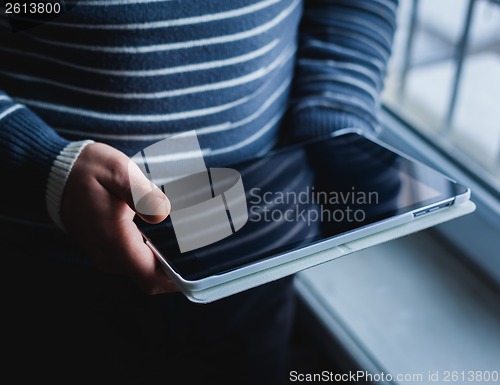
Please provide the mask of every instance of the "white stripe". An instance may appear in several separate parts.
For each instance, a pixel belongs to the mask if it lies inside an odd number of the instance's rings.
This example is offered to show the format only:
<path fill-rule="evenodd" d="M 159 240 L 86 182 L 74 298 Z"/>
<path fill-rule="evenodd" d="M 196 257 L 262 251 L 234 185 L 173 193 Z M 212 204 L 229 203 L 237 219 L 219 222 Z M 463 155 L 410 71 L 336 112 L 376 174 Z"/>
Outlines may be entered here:
<path fill-rule="evenodd" d="M 188 151 L 158 155 L 147 155 L 147 163 L 150 165 L 161 163 L 171 162 L 176 161 L 190 159 L 200 158 L 200 153 L 199 149 L 194 151 Z M 167 180 L 155 177 L 154 179 L 156 184 L 165 184 Z M 140 165 L 145 163 L 142 159 L 137 159 L 136 163 Z M 156 183 L 160 181 L 162 183 Z"/>
<path fill-rule="evenodd" d="M 380 79 L 375 75 L 373 71 L 364 66 L 352 62 L 344 63 L 339 61 L 328 59 L 299 59 L 298 62 L 299 65 L 310 66 L 326 66 L 331 67 L 335 69 L 344 69 L 353 72 L 359 73 L 369 78 L 376 84 L 380 84 Z"/>
<path fill-rule="evenodd" d="M 227 11 L 184 18 L 141 23 L 119 24 L 81 24 L 54 22 L 52 21 L 48 23 L 49 25 L 75 28 L 90 29 L 113 30 L 128 30 L 147 29 L 166 28 L 180 26 L 192 25 L 223 20 L 238 17 L 253 13 L 271 6 L 281 1 L 282 0 L 265 0 L 260 2 L 244 7 Z"/>
<path fill-rule="evenodd" d="M 277 177 L 282 174 L 282 172 L 288 168 L 290 163 L 297 160 L 299 157 L 303 157 L 303 152 L 292 152 L 287 158 L 287 162 L 282 162 L 277 166 L 273 169 L 268 171 L 268 173 L 263 179 L 259 180 L 258 185 L 259 189 L 264 190 L 268 185 L 271 190 L 273 185 L 272 183 L 275 182 Z M 295 177 L 293 181 L 287 185 L 288 190 L 293 190 L 299 183 L 304 177 L 304 171 L 303 173 Z M 249 172 L 248 170 L 249 168 L 252 173 L 253 165 L 243 170 L 245 171 L 241 173 L 243 177 Z M 265 167 L 266 159 L 263 159 L 260 163 L 260 167 Z M 263 207 L 272 207 L 276 203 L 270 205 L 266 205 Z"/>
<path fill-rule="evenodd" d="M 224 131 L 236 128 L 252 122 L 262 115 L 288 88 L 291 82 L 291 78 L 287 78 L 259 108 L 256 112 L 241 120 L 227 125 L 223 127 L 212 126 L 196 129 L 196 134 L 201 135 L 212 134 L 217 132 Z"/>
<path fill-rule="evenodd" d="M 140 77 L 146 77 L 167 75 L 179 73 L 183 73 L 224 67 L 236 64 L 247 62 L 264 55 L 269 52 L 278 45 L 280 39 L 276 39 L 262 47 L 240 56 L 236 56 L 231 58 L 186 65 L 147 70 L 109 70 L 83 66 L 69 62 L 64 61 L 44 55 L 8 48 L 0 47 L 0 51 L 5 51 L 17 54 L 49 61 L 65 66 L 94 73 L 117 76 Z"/>
<path fill-rule="evenodd" d="M 295 47 L 287 49 L 282 53 L 272 62 L 266 67 L 262 67 L 253 72 L 240 77 L 216 83 L 210 83 L 181 89 L 177 89 L 159 92 L 143 93 L 116 93 L 100 91 L 74 86 L 59 82 L 6 71 L 0 71 L 1 74 L 24 81 L 36 82 L 66 89 L 91 95 L 121 99 L 157 99 L 174 97 L 230 88 L 246 84 L 264 77 L 277 68 L 281 66 L 289 60 L 293 55 L 295 51 Z"/>
<path fill-rule="evenodd" d="M 251 164 L 246 166 L 244 169 L 240 169 L 239 171 L 241 175 L 243 180 L 254 172 L 258 169 L 262 167 L 267 161 L 268 160 L 262 158 L 260 159 L 255 159 L 254 157 L 254 161 Z M 279 171 L 279 168 L 276 168 L 271 171 L 273 172 L 277 170 Z M 248 193 L 245 195 L 249 195 Z"/>
<path fill-rule="evenodd" d="M 27 105 L 39 108 L 44 109 L 96 119 L 105 120 L 127 122 L 161 122 L 185 119 L 209 115 L 224 111 L 244 103 L 251 98 L 247 96 L 225 104 L 202 109 L 185 111 L 167 114 L 149 114 L 133 115 L 108 113 L 71 107 L 63 105 L 43 102 L 36 100 L 21 98 L 16 99 Z"/>
<path fill-rule="evenodd" d="M 260 129 L 244 140 L 235 144 L 229 146 L 216 149 L 206 148 L 202 149 L 202 156 L 214 156 L 234 151 L 242 148 L 254 142 L 260 138 L 276 125 L 287 109 L 283 109 Z M 159 163 L 170 162 L 192 158 L 198 156 L 199 152 L 195 154 L 192 152 L 185 152 L 183 153 L 167 154 L 148 157 L 148 162 L 155 163 Z M 156 180 L 155 182 L 163 182 L 160 180 Z"/>
<path fill-rule="evenodd" d="M 373 39 L 373 32 L 377 32 L 374 29 L 368 32 L 372 32 L 369 37 L 364 34 L 358 32 L 348 31 L 343 30 L 338 27 L 333 28 L 329 28 L 329 32 L 332 36 L 335 35 L 345 37 L 355 41 L 363 43 L 368 47 L 377 51 L 381 57 L 388 57 L 388 52 L 386 52 L 384 45 L 377 40 Z M 390 41 L 385 43 L 390 44 Z M 336 38 L 332 38 L 333 41 Z"/>
<path fill-rule="evenodd" d="M 5 95 L 0 95 L 0 101 L 5 100 L 10 101 L 13 100 L 9 97 Z"/>
<path fill-rule="evenodd" d="M 214 156 L 227 153 L 229 152 L 233 152 L 246 146 L 257 140 L 267 133 L 270 129 L 274 127 L 284 114 L 287 109 L 282 109 L 278 114 L 273 117 L 270 121 L 259 130 L 249 137 L 242 141 L 233 145 L 213 150 L 209 149 L 205 150 L 203 156 Z"/>
<path fill-rule="evenodd" d="M 287 184 L 288 185 L 279 191 L 285 194 L 289 191 L 295 191 L 306 182 L 310 179 L 310 172 L 306 169 L 295 176 L 295 178 Z M 260 206 L 260 209 L 254 209 L 256 214 L 265 210 L 270 211 L 274 209 L 277 205 L 284 202 L 278 202 L 275 200 L 270 202 L 264 202 L 264 204 Z M 266 190 L 265 186 L 269 184 L 272 192 L 273 183 L 275 179 L 267 178 L 263 181 L 259 181 L 259 186 L 262 192 Z M 293 158 L 288 161 L 283 163 L 287 166 L 295 160 Z M 303 157 L 303 153 L 296 153 L 295 158 Z"/>
<path fill-rule="evenodd" d="M 362 112 L 367 112 L 371 110 L 373 106 L 357 97 L 325 91 L 317 97 L 310 97 L 298 102 L 294 107 L 294 111 L 298 111 L 304 108 L 317 107 L 319 106 L 324 107 L 340 109 L 346 111 L 358 111 L 358 114 Z"/>
<path fill-rule="evenodd" d="M 142 4 L 162 2 L 170 2 L 174 0 L 82 0 L 78 1 L 76 0 L 74 1 L 67 1 L 67 3 L 72 4 L 76 4 L 79 6 L 98 6 L 119 5 L 123 5 Z"/>
<path fill-rule="evenodd" d="M 4 119 L 7 116 L 15 111 L 24 107 L 23 105 L 19 104 L 15 104 L 1 113 L 0 114 L 0 120 Z"/>
<path fill-rule="evenodd" d="M 301 0 L 294 0 L 292 4 L 281 12 L 274 18 L 268 22 L 249 30 L 229 35 L 225 35 L 211 38 L 172 43 L 143 46 L 128 47 L 120 46 L 100 46 L 77 44 L 68 43 L 43 39 L 32 36 L 33 39 L 52 45 L 70 48 L 101 52 L 116 53 L 125 53 L 136 54 L 174 50 L 182 49 L 226 43 L 230 42 L 234 42 L 245 39 L 264 33 L 276 26 L 292 13 L 292 12 L 301 2 Z"/>
<path fill-rule="evenodd" d="M 56 225 L 63 230 L 65 229 L 60 213 L 61 204 L 63 192 L 66 184 L 67 179 L 76 160 L 81 152 L 87 144 L 94 143 L 90 140 L 78 142 L 71 142 L 64 148 L 63 148 L 54 161 L 51 167 L 47 182 L 45 199 L 49 216 Z"/>
<path fill-rule="evenodd" d="M 385 43 L 390 45 L 392 40 L 392 35 L 390 31 L 385 28 L 381 27 L 375 23 L 371 22 L 368 18 L 357 15 L 345 14 L 340 14 L 332 13 L 332 19 L 338 19 L 342 22 L 348 23 L 352 25 L 353 27 L 357 25 L 361 31 L 365 31 L 369 35 L 377 34 L 383 39 Z M 367 41 L 368 46 L 373 44 L 372 40 Z M 356 34 L 358 38 L 362 34 Z M 341 29 L 337 31 L 343 32 Z"/>
<path fill-rule="evenodd" d="M 266 146 L 262 147 L 256 155 L 258 157 L 264 156 L 265 155 L 270 151 L 273 149 L 277 142 L 277 139 L 270 141 Z"/>
<path fill-rule="evenodd" d="M 285 194 L 290 191 L 294 191 L 310 179 L 310 173 L 305 169 L 299 174 L 290 182 L 279 191 Z M 254 214 L 258 214 L 259 212 L 272 210 L 278 205 L 285 202 L 280 202 L 275 200 L 270 202 L 267 202 L 264 200 L 263 204 L 258 206 L 260 209 L 254 209 Z M 259 187 L 264 191 L 266 190 L 265 185 L 259 181 Z M 266 184 L 271 181 L 270 187 L 272 192 L 273 186 L 273 180 L 266 180 Z M 283 163 L 289 165 L 288 161 Z"/>
<path fill-rule="evenodd" d="M 265 83 L 264 85 L 252 93 L 234 101 L 221 105 L 195 110 L 182 111 L 177 113 L 163 114 L 145 114 L 135 115 L 108 113 L 72 107 L 64 105 L 44 102 L 42 101 L 18 97 L 15 99 L 27 105 L 43 109 L 55 111 L 62 113 L 70 114 L 103 120 L 127 122 L 161 122 L 186 119 L 214 114 L 225 111 L 243 104 L 256 97 L 264 91 L 270 83 Z"/>
<path fill-rule="evenodd" d="M 378 70 L 383 71 L 385 67 L 383 66 L 385 65 L 383 61 L 377 59 L 373 56 L 369 56 L 363 53 L 358 50 L 344 46 L 339 45 L 335 43 L 326 43 L 322 41 L 311 39 L 307 44 L 309 47 L 322 49 L 326 49 L 332 52 L 336 55 L 340 54 L 346 59 L 350 60 L 352 56 L 353 57 L 365 63 L 367 62 L 372 65 L 378 68 Z"/>
<path fill-rule="evenodd" d="M 336 98 L 332 97 L 331 99 L 317 99 L 315 98 L 298 103 L 293 108 L 294 112 L 313 107 L 323 107 L 338 111 L 343 114 L 346 113 L 351 113 L 361 119 L 365 120 L 370 124 L 375 125 L 379 124 L 374 118 L 372 113 L 369 112 L 371 108 L 365 103 L 361 104 L 356 101 L 360 98 L 346 97 L 337 94 Z M 321 96 L 329 97 L 326 94 Z"/>
<path fill-rule="evenodd" d="M 299 80 L 297 84 L 305 83 L 309 84 L 313 81 L 319 81 L 324 84 L 328 81 L 339 82 L 348 85 L 352 85 L 366 92 L 375 100 L 377 100 L 379 95 L 374 88 L 369 86 L 364 82 L 352 76 L 345 75 L 323 74 L 313 75 L 304 77 Z"/>
<path fill-rule="evenodd" d="M 203 127 L 195 129 L 197 136 L 205 135 L 230 130 L 244 125 L 250 123 L 260 117 L 288 88 L 291 82 L 291 78 L 287 78 L 265 102 L 261 105 L 257 111 L 241 120 L 237 121 L 233 123 L 227 122 L 221 124 Z M 132 134 L 123 135 L 117 134 L 103 134 L 93 132 L 59 128 L 54 128 L 58 133 L 78 136 L 84 138 L 92 137 L 98 139 L 130 141 L 156 141 L 164 139 L 172 135 L 172 133 L 151 134 L 147 135 L 141 134 L 136 135 Z"/>
<path fill-rule="evenodd" d="M 158 164 L 162 165 L 171 162 L 177 162 L 183 160 L 198 158 L 200 157 L 200 151 L 185 151 L 185 152 L 157 154 L 158 155 L 147 155 L 147 163 L 150 165 L 154 164 L 158 165 Z M 154 181 L 155 184 L 159 185 L 167 183 L 170 178 L 156 178 L 155 176 Z M 286 168 L 288 163 L 282 163 L 278 168 L 273 170 L 273 172 L 279 172 L 279 168 Z M 139 165 L 144 165 L 144 160 L 140 159 L 133 159 Z M 204 150 L 205 155 L 208 155 L 208 150 Z M 270 177 L 266 175 L 266 181 Z M 265 187 L 263 183 L 261 183 L 261 187 Z M 262 162 L 256 162 L 260 164 Z M 245 174 L 247 171 L 245 168 Z M 251 166 L 254 168 L 254 165 Z M 244 176 L 244 174 L 241 175 Z"/>

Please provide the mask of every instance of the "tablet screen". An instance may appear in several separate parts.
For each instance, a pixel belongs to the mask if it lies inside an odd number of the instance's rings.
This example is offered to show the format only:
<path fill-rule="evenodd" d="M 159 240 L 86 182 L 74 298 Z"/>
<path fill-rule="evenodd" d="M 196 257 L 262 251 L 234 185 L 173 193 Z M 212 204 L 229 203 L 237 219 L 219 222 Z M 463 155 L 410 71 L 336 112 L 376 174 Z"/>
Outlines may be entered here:
<path fill-rule="evenodd" d="M 367 226 L 372 226 L 388 218 L 413 211 L 428 205 L 444 201 L 466 192 L 466 189 L 426 166 L 408 159 L 358 134 L 349 133 L 275 151 L 263 157 L 229 166 L 240 173 L 246 202 L 246 221 L 242 227 L 223 239 L 191 251 L 181 252 L 171 217 L 156 225 L 148 225 L 137 219 L 140 228 L 174 269 L 187 280 L 195 280 L 226 272 L 262 259 L 269 258 Z"/>

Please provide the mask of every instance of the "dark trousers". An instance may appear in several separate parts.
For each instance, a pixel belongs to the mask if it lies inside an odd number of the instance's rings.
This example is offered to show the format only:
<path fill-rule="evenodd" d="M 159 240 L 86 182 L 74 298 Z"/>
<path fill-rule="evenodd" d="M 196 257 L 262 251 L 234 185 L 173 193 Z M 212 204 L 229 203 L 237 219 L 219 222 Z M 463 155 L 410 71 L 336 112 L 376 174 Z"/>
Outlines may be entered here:
<path fill-rule="evenodd" d="M 102 273 L 95 270 L 57 262 L 33 261 L 16 255 L 8 262 L 4 307 L 3 313 L 4 335 L 3 347 L 8 357 L 5 367 L 12 372 L 17 383 L 46 380 L 50 383 L 121 384 L 279 384 L 287 381 L 287 357 L 289 337 L 293 320 L 294 307 L 291 278 L 287 278 L 208 304 L 193 304 L 179 293 L 150 296 L 141 293 L 126 278 Z"/>

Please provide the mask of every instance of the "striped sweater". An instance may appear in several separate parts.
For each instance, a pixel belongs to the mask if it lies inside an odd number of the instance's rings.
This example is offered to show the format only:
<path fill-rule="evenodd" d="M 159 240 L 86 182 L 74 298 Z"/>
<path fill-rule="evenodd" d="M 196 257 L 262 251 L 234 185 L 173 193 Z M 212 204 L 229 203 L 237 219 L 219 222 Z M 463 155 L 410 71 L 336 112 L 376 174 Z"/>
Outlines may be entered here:
<path fill-rule="evenodd" d="M 396 23 L 396 0 L 231 0 L 217 1 L 179 0 L 82 0 L 74 2 L 66 1 L 66 11 L 51 20 L 23 30 L 11 28 L 26 16 L 2 13 L 0 21 L 0 170 L 4 178 L 0 207 L 0 220 L 3 224 L 24 223 L 28 231 L 35 225 L 55 228 L 54 223 L 60 223 L 59 210 L 65 182 L 80 151 L 90 139 L 110 144 L 130 156 L 147 146 L 178 132 L 196 130 L 209 166 L 229 164 L 266 152 L 280 141 L 301 140 L 346 127 L 377 130 L 377 110 Z"/>

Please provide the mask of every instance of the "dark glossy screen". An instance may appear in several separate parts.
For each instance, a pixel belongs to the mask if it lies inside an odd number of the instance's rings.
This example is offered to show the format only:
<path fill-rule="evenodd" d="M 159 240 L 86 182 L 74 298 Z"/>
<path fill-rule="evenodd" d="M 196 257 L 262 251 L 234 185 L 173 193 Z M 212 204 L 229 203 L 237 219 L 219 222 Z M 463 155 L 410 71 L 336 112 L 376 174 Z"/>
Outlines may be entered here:
<path fill-rule="evenodd" d="M 240 172 L 246 195 L 248 219 L 243 228 L 226 238 L 207 246 L 185 253 L 180 252 L 170 218 L 157 225 L 146 225 L 138 220 L 140 226 L 145 234 L 160 251 L 172 267 L 186 279 L 194 280 L 225 272 L 243 265 L 328 238 L 464 193 L 466 189 L 427 167 L 409 160 L 357 134 L 346 134 L 276 151 L 270 155 L 243 163 L 230 166 Z"/>

